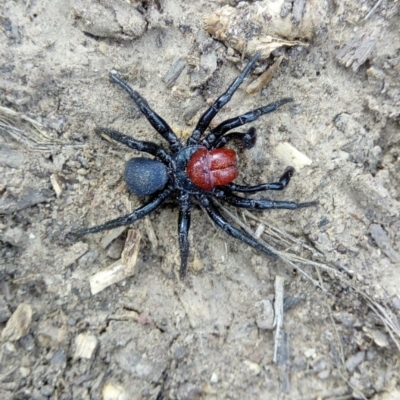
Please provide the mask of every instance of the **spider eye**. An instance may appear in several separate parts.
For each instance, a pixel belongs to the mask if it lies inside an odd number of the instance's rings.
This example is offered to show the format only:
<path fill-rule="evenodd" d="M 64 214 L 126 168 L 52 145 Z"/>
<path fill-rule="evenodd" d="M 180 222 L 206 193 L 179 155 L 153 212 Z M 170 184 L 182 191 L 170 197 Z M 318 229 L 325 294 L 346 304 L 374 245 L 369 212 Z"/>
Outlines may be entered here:
<path fill-rule="evenodd" d="M 132 158 L 126 164 L 124 177 L 129 191 L 138 196 L 147 196 L 155 193 L 164 188 L 168 180 L 168 175 L 166 166 L 162 162 L 152 159 L 145 158 L 139 157 L 141 158 Z"/>

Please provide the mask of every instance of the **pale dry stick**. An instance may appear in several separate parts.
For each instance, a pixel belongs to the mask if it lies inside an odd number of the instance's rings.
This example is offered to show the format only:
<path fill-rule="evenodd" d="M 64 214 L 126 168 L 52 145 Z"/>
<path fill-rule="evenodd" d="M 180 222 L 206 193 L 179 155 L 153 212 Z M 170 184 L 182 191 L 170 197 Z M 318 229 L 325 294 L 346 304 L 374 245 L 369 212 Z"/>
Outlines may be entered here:
<path fill-rule="evenodd" d="M 382 0 L 378 0 L 377 2 L 368 13 L 365 17 L 364 20 L 365 21 L 373 14 L 380 5 L 382 2 Z"/>
<path fill-rule="evenodd" d="M 121 255 L 121 259 L 113 263 L 107 267 L 91 276 L 89 279 L 91 288 L 92 295 L 96 294 L 113 284 L 117 283 L 133 275 L 134 275 L 140 246 L 141 236 L 141 232 L 131 229 L 128 232 L 124 249 Z"/>
<path fill-rule="evenodd" d="M 284 290 L 284 278 L 280 276 L 276 276 L 275 281 L 275 303 L 274 301 L 275 315 L 274 323 L 275 329 L 275 346 L 274 353 L 273 362 L 277 363 L 278 359 L 278 351 L 281 345 L 282 334 L 283 320 L 284 307 L 283 306 L 284 294 L 283 296 Z"/>

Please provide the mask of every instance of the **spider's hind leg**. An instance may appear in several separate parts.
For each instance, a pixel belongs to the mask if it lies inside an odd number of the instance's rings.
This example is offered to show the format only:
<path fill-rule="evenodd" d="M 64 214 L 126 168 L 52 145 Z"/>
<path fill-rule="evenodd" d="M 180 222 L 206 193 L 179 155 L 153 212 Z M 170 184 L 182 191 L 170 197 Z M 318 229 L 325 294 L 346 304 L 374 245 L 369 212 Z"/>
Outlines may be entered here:
<path fill-rule="evenodd" d="M 170 155 L 161 147 L 151 142 L 144 141 L 140 141 L 135 139 L 130 136 L 123 134 L 115 130 L 110 129 L 101 127 L 95 127 L 95 133 L 100 136 L 104 136 L 105 135 L 114 140 L 134 150 L 145 152 L 154 156 L 158 158 L 168 165 L 172 164 L 172 159 Z"/>
<path fill-rule="evenodd" d="M 238 185 L 234 183 L 227 184 L 224 188 L 226 188 L 231 191 L 235 191 L 245 193 L 256 193 L 261 191 L 272 190 L 283 190 L 289 184 L 290 180 L 294 173 L 294 167 L 287 167 L 278 182 L 265 183 L 257 185 L 252 186 L 242 185 Z"/>
<path fill-rule="evenodd" d="M 165 120 L 159 116 L 156 112 L 151 109 L 147 101 L 136 91 L 129 86 L 123 79 L 119 77 L 115 71 L 111 71 L 109 75 L 112 81 L 116 83 L 126 91 L 142 113 L 157 132 L 162 135 L 164 139 L 168 141 L 170 145 L 170 149 L 175 153 L 179 151 L 182 147 L 182 146 L 177 137 Z"/>
<path fill-rule="evenodd" d="M 186 275 L 187 271 L 189 252 L 189 245 L 188 234 L 190 227 L 190 223 L 191 219 L 190 212 L 191 210 L 190 195 L 181 190 L 179 197 L 179 204 L 180 208 L 179 212 L 178 227 L 179 243 L 181 259 L 180 275 L 180 279 L 184 279 Z"/>
<path fill-rule="evenodd" d="M 98 232 L 132 224 L 134 222 L 144 217 L 161 206 L 161 205 L 169 196 L 173 190 L 173 186 L 169 185 L 156 196 L 151 200 L 142 206 L 137 209 L 132 213 L 115 219 L 107 222 L 101 225 L 89 228 L 84 228 L 79 230 L 72 233 L 79 236 Z"/>
<path fill-rule="evenodd" d="M 266 254 L 271 257 L 276 258 L 278 257 L 274 252 L 270 250 L 265 246 L 260 243 L 250 235 L 243 231 L 230 224 L 221 214 L 210 198 L 204 195 L 198 195 L 197 198 L 202 205 L 205 209 L 207 213 L 216 225 L 224 231 L 231 236 L 244 242 L 250 246 Z"/>

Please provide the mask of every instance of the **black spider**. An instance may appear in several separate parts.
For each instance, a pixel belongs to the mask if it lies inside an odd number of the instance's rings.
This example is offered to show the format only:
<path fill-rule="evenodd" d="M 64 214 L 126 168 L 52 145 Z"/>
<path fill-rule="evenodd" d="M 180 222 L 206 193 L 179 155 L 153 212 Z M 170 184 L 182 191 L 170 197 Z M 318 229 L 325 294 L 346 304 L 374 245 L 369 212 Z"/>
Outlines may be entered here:
<path fill-rule="evenodd" d="M 212 196 L 234 206 L 250 209 L 295 209 L 313 206 L 315 202 L 298 203 L 289 201 L 275 201 L 267 199 L 254 199 L 237 196 L 232 192 L 253 193 L 266 190 L 282 190 L 287 186 L 295 170 L 291 167 L 287 168 L 278 182 L 266 183 L 254 186 L 245 186 L 232 183 L 238 174 L 236 163 L 236 153 L 232 150 L 223 147 L 233 139 L 245 148 L 251 148 L 255 143 L 256 136 L 255 129 L 251 128 L 245 133 L 235 132 L 224 134 L 232 129 L 253 121 L 263 115 L 274 111 L 279 107 L 291 101 L 291 98 L 283 99 L 222 122 L 202 139 L 205 131 L 214 117 L 229 101 L 259 58 L 259 54 L 256 54 L 224 94 L 219 97 L 201 117 L 186 145 L 182 145 L 167 123 L 152 110 L 145 99 L 112 71 L 110 75 L 111 80 L 121 86 L 129 95 L 150 123 L 169 143 L 170 152 L 152 142 L 139 141 L 114 130 L 103 128 L 96 128 L 97 135 L 105 135 L 135 150 L 151 154 L 154 158 L 133 158 L 127 162 L 125 170 L 125 181 L 130 192 L 138 196 L 151 196 L 150 200 L 132 213 L 94 227 L 78 230 L 77 234 L 82 235 L 97 232 L 130 224 L 154 211 L 169 197 L 174 195 L 179 203 L 178 233 L 181 259 L 180 275 L 182 279 L 186 276 L 189 251 L 188 233 L 190 226 L 191 196 L 194 196 L 217 226 L 232 236 L 273 257 L 278 256 L 247 233 L 231 225 L 220 213 L 212 200 Z"/>

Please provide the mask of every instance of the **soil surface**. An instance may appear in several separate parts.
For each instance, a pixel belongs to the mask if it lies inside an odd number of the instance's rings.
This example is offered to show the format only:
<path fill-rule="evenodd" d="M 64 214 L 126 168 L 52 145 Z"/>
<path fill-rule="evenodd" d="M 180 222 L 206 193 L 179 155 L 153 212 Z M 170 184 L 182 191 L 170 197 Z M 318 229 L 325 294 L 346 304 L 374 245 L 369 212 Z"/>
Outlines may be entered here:
<path fill-rule="evenodd" d="M 41 0 L 21 1 L 3 0 L 0 5 L 0 332 L 0 399 L 11 399 L 359 399 L 400 400 L 399 364 L 400 269 L 400 5 L 398 1 L 276 1 L 92 0 Z M 235 183 L 277 182 L 292 159 L 296 171 L 286 190 L 251 195 L 275 200 L 318 201 L 317 208 L 244 212 L 227 206 L 234 217 L 222 212 L 234 224 L 243 223 L 293 262 L 273 260 L 227 235 L 213 224 L 199 205 L 193 204 L 190 235 L 191 253 L 187 279 L 179 281 L 178 208 L 173 200 L 128 228 L 75 238 L 68 234 L 79 228 L 97 225 L 133 211 L 144 201 L 129 194 L 123 180 L 124 163 L 138 153 L 94 134 L 95 126 L 111 128 L 140 139 L 167 146 L 123 90 L 109 80 L 109 72 L 114 69 L 166 120 L 182 141 L 188 137 L 201 115 L 238 75 L 254 51 L 261 51 L 261 61 L 210 126 L 282 98 L 293 97 L 294 101 L 252 123 L 258 135 L 254 148 L 238 150 L 240 174 Z M 93 295 L 93 276 L 119 260 L 133 237 L 134 273 Z M 275 62 L 281 62 L 268 86 L 259 85 L 252 95 L 244 89 Z M 291 157 L 287 144 L 298 151 Z"/>

